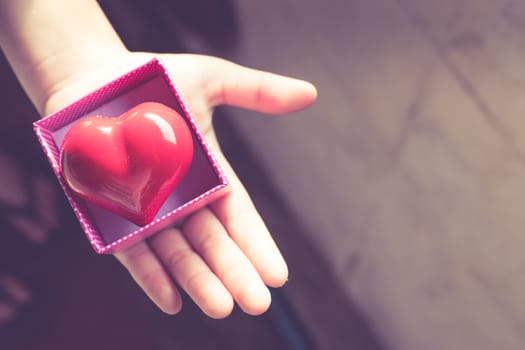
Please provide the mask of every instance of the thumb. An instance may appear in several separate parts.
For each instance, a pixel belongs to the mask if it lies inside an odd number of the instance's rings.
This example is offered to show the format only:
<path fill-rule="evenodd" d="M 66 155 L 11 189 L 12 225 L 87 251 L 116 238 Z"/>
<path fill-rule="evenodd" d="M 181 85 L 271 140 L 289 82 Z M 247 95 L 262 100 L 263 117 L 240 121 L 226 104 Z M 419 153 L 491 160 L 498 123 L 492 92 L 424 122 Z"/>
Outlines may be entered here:
<path fill-rule="evenodd" d="M 316 88 L 311 83 L 304 81 L 241 66 L 226 60 L 209 57 L 212 61 L 204 75 L 207 96 L 212 106 L 223 105 L 229 105 L 249 109 L 268 114 L 285 114 L 300 110 L 307 107 L 314 102 L 317 96 Z"/>

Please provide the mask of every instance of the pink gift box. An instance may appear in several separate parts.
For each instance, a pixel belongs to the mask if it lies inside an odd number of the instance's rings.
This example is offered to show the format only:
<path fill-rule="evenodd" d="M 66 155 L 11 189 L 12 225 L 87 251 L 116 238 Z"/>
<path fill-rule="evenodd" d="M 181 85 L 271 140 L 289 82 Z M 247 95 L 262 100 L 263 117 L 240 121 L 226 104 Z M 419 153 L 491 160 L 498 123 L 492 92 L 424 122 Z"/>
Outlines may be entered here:
<path fill-rule="evenodd" d="M 97 253 L 111 253 L 124 250 L 164 228 L 174 224 L 178 220 L 224 195 L 229 189 L 227 180 L 201 133 L 196 123 L 175 87 L 165 66 L 156 58 L 100 88 L 68 106 L 34 123 L 35 132 L 87 238 Z M 124 218 L 83 200 L 74 194 L 66 185 L 62 175 L 59 155 L 64 136 L 72 125 L 81 118 L 93 115 L 104 115 L 110 117 L 117 117 L 139 103 L 148 101 L 158 102 L 173 108 L 185 118 L 193 135 L 194 147 L 194 158 L 188 173 L 166 201 L 152 222 L 142 227 L 137 226 Z"/>

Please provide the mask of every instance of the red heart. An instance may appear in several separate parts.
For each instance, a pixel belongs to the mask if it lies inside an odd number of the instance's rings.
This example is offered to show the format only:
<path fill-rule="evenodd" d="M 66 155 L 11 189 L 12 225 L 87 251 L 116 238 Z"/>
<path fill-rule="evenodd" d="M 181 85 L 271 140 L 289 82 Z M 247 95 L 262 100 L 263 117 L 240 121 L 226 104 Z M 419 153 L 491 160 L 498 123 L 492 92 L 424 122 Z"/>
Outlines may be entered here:
<path fill-rule="evenodd" d="M 117 118 L 94 116 L 84 118 L 71 127 L 64 139 L 61 150 L 61 161 L 63 178 L 69 187 L 81 198 L 126 218 L 139 226 L 143 226 L 152 221 L 170 194 L 183 178 L 190 167 L 193 156 L 193 141 L 191 132 L 184 118 L 174 110 L 159 103 L 148 102 L 137 105 Z"/>

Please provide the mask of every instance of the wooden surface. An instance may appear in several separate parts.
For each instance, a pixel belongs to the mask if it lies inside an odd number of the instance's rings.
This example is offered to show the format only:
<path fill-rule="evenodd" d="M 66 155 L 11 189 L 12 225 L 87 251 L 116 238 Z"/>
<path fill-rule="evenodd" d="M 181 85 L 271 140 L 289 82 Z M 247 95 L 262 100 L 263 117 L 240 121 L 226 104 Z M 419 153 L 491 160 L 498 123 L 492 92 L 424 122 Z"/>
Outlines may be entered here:
<path fill-rule="evenodd" d="M 313 108 L 292 117 L 276 118 L 235 111 L 233 120 L 262 162 L 294 213 L 306 226 L 305 234 L 317 244 L 342 285 L 348 299 L 354 301 L 389 349 L 525 349 L 525 5 L 518 1 L 326 0 L 270 0 L 266 1 L 236 1 L 241 44 L 233 58 L 240 63 L 310 79 L 319 87 L 319 99 Z"/>

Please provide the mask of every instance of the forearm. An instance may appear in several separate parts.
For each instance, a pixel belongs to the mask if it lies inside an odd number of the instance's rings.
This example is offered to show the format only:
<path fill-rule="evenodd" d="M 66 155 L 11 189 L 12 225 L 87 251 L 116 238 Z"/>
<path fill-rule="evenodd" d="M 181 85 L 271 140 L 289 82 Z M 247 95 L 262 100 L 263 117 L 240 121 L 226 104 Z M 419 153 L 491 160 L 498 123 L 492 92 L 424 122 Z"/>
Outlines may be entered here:
<path fill-rule="evenodd" d="M 100 63 L 109 51 L 119 50 L 124 51 L 125 47 L 95 0 L 0 0 L 0 45 L 26 92 L 39 111 L 43 114 L 50 96 L 75 79 L 75 74 Z"/>

